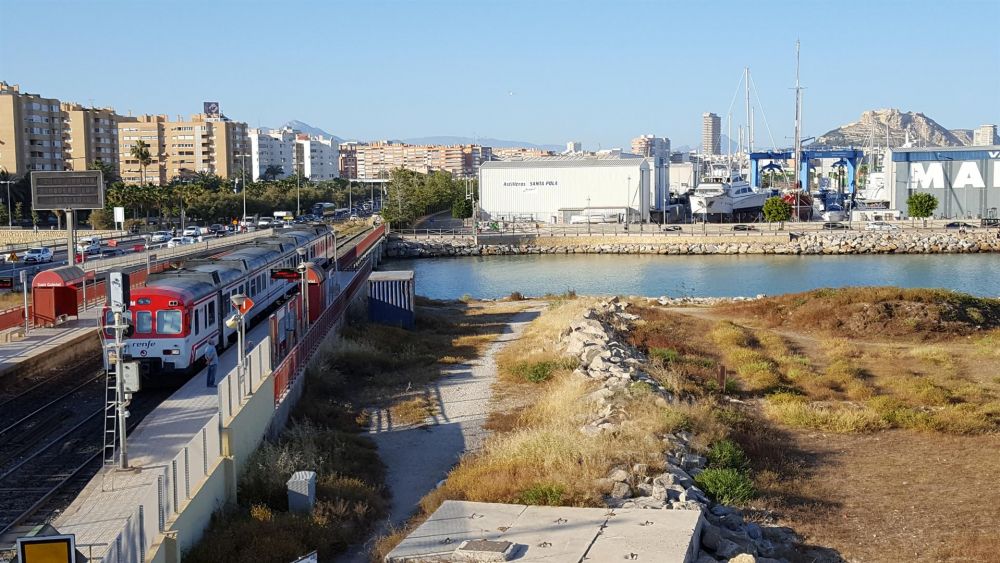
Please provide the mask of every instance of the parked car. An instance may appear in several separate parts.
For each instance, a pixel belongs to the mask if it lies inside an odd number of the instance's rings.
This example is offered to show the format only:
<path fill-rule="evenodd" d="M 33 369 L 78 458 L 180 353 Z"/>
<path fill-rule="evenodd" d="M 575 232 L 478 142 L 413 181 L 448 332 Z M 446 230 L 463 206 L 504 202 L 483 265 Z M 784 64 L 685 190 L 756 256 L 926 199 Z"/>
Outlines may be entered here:
<path fill-rule="evenodd" d="M 184 229 L 181 236 L 192 237 L 197 237 L 203 235 L 203 230 L 200 226 L 195 225 L 189 226 Z"/>
<path fill-rule="evenodd" d="M 822 226 L 822 230 L 844 230 L 849 229 L 849 226 L 839 222 L 825 222 Z"/>
<path fill-rule="evenodd" d="M 896 225 L 892 224 L 882 221 L 875 221 L 867 224 L 865 228 L 866 231 L 897 231 L 901 229 Z"/>
<path fill-rule="evenodd" d="M 754 231 L 758 229 L 752 225 L 741 224 L 737 224 L 732 226 L 731 230 L 736 231 Z"/>
<path fill-rule="evenodd" d="M 101 251 L 101 246 L 99 240 L 95 238 L 83 238 L 78 241 L 76 250 L 80 253 L 93 254 L 99 254 Z"/>
<path fill-rule="evenodd" d="M 160 244 L 168 242 L 173 236 L 172 232 L 166 231 L 157 231 L 151 234 L 150 242 L 153 244 Z"/>
<path fill-rule="evenodd" d="M 978 226 L 968 223 L 964 222 L 950 222 L 945 225 L 945 229 L 974 229 Z"/>
<path fill-rule="evenodd" d="M 25 263 L 44 263 L 51 262 L 53 258 L 53 253 L 51 249 L 43 247 L 33 248 L 26 251 L 21 258 Z"/>
<path fill-rule="evenodd" d="M 175 237 L 169 240 L 166 247 L 173 248 L 179 246 L 195 244 L 197 242 L 195 238 L 190 236 L 183 236 L 179 237 Z"/>

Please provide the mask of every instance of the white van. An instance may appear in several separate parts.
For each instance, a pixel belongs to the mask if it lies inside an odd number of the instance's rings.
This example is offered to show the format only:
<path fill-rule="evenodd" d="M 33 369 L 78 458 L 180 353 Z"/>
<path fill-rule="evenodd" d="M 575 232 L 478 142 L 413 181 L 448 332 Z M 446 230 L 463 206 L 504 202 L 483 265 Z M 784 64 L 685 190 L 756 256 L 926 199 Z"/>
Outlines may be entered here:
<path fill-rule="evenodd" d="M 95 237 L 91 238 L 83 238 L 78 241 L 76 247 L 77 253 L 98 254 L 101 252 L 101 246 L 99 240 Z"/>

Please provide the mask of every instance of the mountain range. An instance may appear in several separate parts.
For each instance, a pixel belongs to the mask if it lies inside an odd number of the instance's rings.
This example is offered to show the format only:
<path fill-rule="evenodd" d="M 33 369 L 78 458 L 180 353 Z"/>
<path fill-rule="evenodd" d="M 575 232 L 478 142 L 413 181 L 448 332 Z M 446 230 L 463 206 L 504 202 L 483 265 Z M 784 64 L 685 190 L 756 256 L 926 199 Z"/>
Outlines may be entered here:
<path fill-rule="evenodd" d="M 893 108 L 864 111 L 858 120 L 833 129 L 816 138 L 811 146 L 863 146 L 868 143 L 874 128 L 875 144 L 885 144 L 887 127 L 891 146 L 900 146 L 908 139 L 915 146 L 966 146 L 972 143 L 973 129 L 947 129 L 921 112 L 906 112 Z M 479 144 L 496 148 L 520 147 L 554 151 L 559 153 L 565 150 L 565 145 L 551 144 L 539 144 L 523 141 L 457 136 L 426 136 L 401 139 L 399 141 L 410 144 L 454 145 Z M 283 126 L 312 135 L 321 135 L 339 142 L 346 140 L 322 129 L 298 120 L 287 121 Z M 697 150 L 686 145 L 674 147 L 675 151 Z M 721 149 L 725 154 L 727 140 L 723 134 Z M 737 142 L 729 140 L 733 151 L 737 150 Z"/>

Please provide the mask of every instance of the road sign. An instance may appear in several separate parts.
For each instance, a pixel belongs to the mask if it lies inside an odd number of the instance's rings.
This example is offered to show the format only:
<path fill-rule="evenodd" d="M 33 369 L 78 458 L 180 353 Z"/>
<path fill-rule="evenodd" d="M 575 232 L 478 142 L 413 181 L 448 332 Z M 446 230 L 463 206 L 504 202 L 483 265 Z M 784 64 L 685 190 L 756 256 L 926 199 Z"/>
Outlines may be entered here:
<path fill-rule="evenodd" d="M 291 563 L 318 563 L 318 552 L 315 551 L 302 557 Z"/>
<path fill-rule="evenodd" d="M 76 563 L 75 535 L 55 535 L 53 536 L 41 536 L 18 538 L 17 544 L 18 562 L 23 563 Z"/>
<path fill-rule="evenodd" d="M 114 222 L 123 224 L 125 221 L 125 212 L 124 207 L 114 207 L 113 210 L 114 218 Z"/>
<path fill-rule="evenodd" d="M 8 255 L 7 260 L 9 262 L 15 262 L 19 261 L 19 258 L 15 252 L 12 252 Z"/>
<path fill-rule="evenodd" d="M 104 187 L 102 171 L 53 171 L 43 172 L 35 171 L 31 173 L 32 208 L 40 210 L 75 209 L 99 209 L 104 207 Z"/>
<path fill-rule="evenodd" d="M 247 297 L 242 304 L 238 309 L 239 313 L 244 315 L 254 306 L 254 302 L 251 298 Z"/>

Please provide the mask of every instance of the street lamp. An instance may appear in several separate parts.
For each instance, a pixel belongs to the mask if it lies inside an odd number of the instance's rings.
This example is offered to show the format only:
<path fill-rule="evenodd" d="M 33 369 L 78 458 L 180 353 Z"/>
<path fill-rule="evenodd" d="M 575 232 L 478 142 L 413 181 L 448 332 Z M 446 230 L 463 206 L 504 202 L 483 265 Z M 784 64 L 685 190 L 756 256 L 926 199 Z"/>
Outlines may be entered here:
<path fill-rule="evenodd" d="M 245 316 L 242 311 L 248 299 L 245 294 L 235 294 L 230 297 L 231 304 L 237 311 L 225 321 L 226 326 L 232 329 L 237 329 L 238 341 L 238 369 L 241 379 L 243 375 L 245 350 L 244 348 L 245 334 Z"/>
<path fill-rule="evenodd" d="M 303 246 L 295 249 L 301 261 L 296 269 L 300 275 L 301 285 L 301 292 L 303 300 L 304 318 L 304 326 L 308 327 L 310 318 L 309 313 L 308 283 L 307 274 L 308 274 L 307 251 Z"/>
<path fill-rule="evenodd" d="M 243 207 L 242 226 L 246 227 L 247 210 L 246 199 L 246 184 L 245 173 L 246 169 L 245 162 L 245 158 L 253 155 L 247 154 L 236 154 L 235 157 L 239 157 L 241 160 L 241 169 L 243 200 Z"/>

